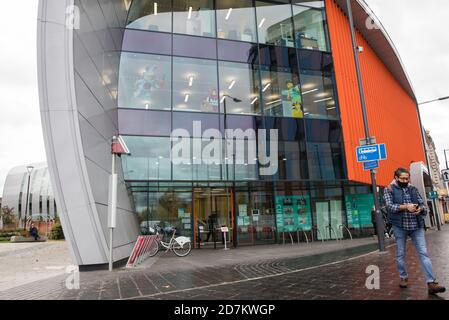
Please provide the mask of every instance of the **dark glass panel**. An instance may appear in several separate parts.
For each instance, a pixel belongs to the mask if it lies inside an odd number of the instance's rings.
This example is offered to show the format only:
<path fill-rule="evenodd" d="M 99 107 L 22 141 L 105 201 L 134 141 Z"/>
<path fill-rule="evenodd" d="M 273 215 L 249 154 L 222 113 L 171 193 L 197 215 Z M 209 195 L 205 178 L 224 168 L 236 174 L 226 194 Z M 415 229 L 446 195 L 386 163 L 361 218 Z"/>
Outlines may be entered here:
<path fill-rule="evenodd" d="M 135 30 L 126 30 L 124 36 L 122 48 L 123 51 L 128 51 L 148 53 L 163 54 L 170 55 L 172 50 L 172 36 L 169 34 L 150 32 Z"/>
<path fill-rule="evenodd" d="M 257 134 L 257 130 L 261 127 L 263 121 L 261 117 L 247 116 L 229 115 L 226 117 L 227 129 L 241 129 L 244 131 L 248 129 L 252 129 L 256 131 L 256 135 Z"/>
<path fill-rule="evenodd" d="M 278 129 L 279 139 L 285 141 L 301 141 L 305 139 L 304 128 L 303 120 L 290 118 L 270 117 L 266 117 L 265 122 L 267 130 L 274 129 Z"/>
<path fill-rule="evenodd" d="M 173 54 L 176 55 L 202 58 L 217 59 L 217 54 L 216 39 L 213 39 L 197 37 L 178 35 L 173 35 Z"/>
<path fill-rule="evenodd" d="M 301 169 L 301 155 L 298 141 L 280 141 L 279 146 L 279 160 L 278 179 L 283 180 L 296 180 L 302 178 Z"/>
<path fill-rule="evenodd" d="M 337 121 L 315 120 L 310 120 L 305 120 L 306 125 L 307 137 L 307 141 L 320 142 L 325 142 L 342 143 L 342 135 L 341 124 Z"/>
<path fill-rule="evenodd" d="M 312 180 L 335 180 L 336 178 L 334 166 L 332 149 L 330 143 L 311 142 L 307 144 L 307 152 L 309 171 L 309 178 Z"/>
<path fill-rule="evenodd" d="M 287 48 L 274 46 L 264 45 L 260 45 L 259 48 L 260 60 L 260 64 L 263 65 L 275 67 L 288 67 L 297 69 L 297 65 L 296 54 L 295 49 L 291 48 Z"/>
<path fill-rule="evenodd" d="M 219 116 L 214 114 L 195 113 L 181 112 L 173 112 L 173 130 L 179 129 L 183 129 L 187 130 L 192 137 L 199 137 L 205 130 L 210 129 L 219 129 Z M 199 134 L 193 131 L 193 127 L 194 121 L 198 121 L 201 125 L 201 129 Z"/>
<path fill-rule="evenodd" d="M 323 52 L 307 50 L 298 50 L 299 60 L 299 65 L 301 70 L 305 70 L 320 71 L 327 74 L 331 74 L 333 68 L 332 57 L 330 54 Z"/>
<path fill-rule="evenodd" d="M 218 60 L 225 60 L 255 64 L 259 63 L 258 50 L 257 44 L 253 44 L 249 43 L 233 41 L 222 40 L 218 40 Z"/>
<path fill-rule="evenodd" d="M 120 134 L 125 135 L 143 135 L 166 136 L 170 136 L 171 132 L 171 112 L 164 112 L 141 110 L 132 110 L 118 109 L 119 129 Z"/>

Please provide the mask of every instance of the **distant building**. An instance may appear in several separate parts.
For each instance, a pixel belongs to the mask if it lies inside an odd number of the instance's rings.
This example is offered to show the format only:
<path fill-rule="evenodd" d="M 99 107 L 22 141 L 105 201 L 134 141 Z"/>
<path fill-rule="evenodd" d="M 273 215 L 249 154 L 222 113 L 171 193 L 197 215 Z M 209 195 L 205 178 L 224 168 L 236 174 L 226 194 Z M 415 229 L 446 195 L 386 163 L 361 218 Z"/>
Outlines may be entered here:
<path fill-rule="evenodd" d="M 445 201 L 448 194 L 446 187 L 445 189 L 444 181 L 441 174 L 440 164 L 436 150 L 435 144 L 433 139 L 430 134 L 430 130 L 425 130 L 426 147 L 430 169 L 430 173 L 432 180 L 434 189 L 438 192 L 439 197 L 439 201 L 437 203 L 437 210 L 442 223 L 444 223 L 444 212 L 447 212 Z"/>
<path fill-rule="evenodd" d="M 32 216 L 34 220 L 39 220 L 54 219 L 57 215 L 57 209 L 49 176 L 48 167 L 46 163 L 36 163 L 38 164 L 24 165 L 16 167 L 10 170 L 6 179 L 3 192 L 2 203 L 2 207 L 7 206 L 14 209 L 15 215 L 19 218 L 23 218 L 25 214 L 25 205 L 28 205 L 27 217 Z M 28 204 L 27 203 L 27 197 L 28 175 L 27 166 L 33 166 L 33 170 L 31 171 Z"/>

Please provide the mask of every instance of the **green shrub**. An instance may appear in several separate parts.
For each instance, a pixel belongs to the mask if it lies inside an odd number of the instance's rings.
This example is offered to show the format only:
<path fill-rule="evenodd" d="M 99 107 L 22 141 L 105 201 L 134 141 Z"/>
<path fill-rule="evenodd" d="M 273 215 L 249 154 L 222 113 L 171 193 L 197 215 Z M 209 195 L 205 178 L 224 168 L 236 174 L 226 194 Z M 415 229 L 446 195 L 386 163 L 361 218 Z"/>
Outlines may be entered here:
<path fill-rule="evenodd" d="M 60 240 L 65 239 L 62 227 L 60 222 L 58 222 L 53 225 L 50 233 L 49 238 L 53 240 Z"/>
<path fill-rule="evenodd" d="M 7 231 L 9 232 L 0 232 L 0 238 L 6 238 L 10 237 L 9 238 L 13 236 L 20 236 L 20 232 L 13 232 Z"/>

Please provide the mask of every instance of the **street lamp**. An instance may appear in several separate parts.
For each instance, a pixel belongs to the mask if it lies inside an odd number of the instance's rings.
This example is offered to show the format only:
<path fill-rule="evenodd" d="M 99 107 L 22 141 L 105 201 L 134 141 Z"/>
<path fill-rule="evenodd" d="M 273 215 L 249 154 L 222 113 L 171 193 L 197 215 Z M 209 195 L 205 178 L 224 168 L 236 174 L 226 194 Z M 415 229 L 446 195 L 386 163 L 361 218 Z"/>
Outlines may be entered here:
<path fill-rule="evenodd" d="M 449 96 L 445 96 L 447 97 L 443 97 L 436 99 L 427 101 L 419 103 L 417 104 L 420 105 L 426 104 L 434 102 L 441 101 L 449 99 Z"/>
<path fill-rule="evenodd" d="M 227 94 L 224 94 L 222 98 L 223 103 L 224 107 L 224 114 L 225 120 L 224 118 L 225 131 L 228 127 L 227 122 L 227 108 L 226 102 L 227 98 L 233 99 L 232 100 L 236 103 L 240 103 L 243 101 L 239 99 L 231 96 Z M 236 164 L 235 166 L 236 159 L 236 151 L 233 147 L 233 155 L 232 153 L 233 161 L 233 191 L 235 196 L 236 184 L 235 186 L 236 178 Z M 236 238 L 237 240 L 237 235 L 236 220 L 234 220 L 234 225 L 232 226 L 233 232 L 233 244 L 235 248 L 237 244 Z M 236 204 L 238 204 L 234 196 L 233 204 L 232 204 L 234 208 L 234 212 L 237 212 Z M 227 169 L 227 176 L 229 180 L 229 173 Z"/>
<path fill-rule="evenodd" d="M 235 103 L 239 103 L 243 101 L 239 99 L 231 96 L 227 94 L 222 95 L 222 99 L 224 107 L 224 112 L 225 122 L 224 120 L 225 129 L 227 129 L 228 128 L 227 123 L 227 111 L 226 98 L 228 98 L 232 99 Z M 234 147 L 233 150 L 233 180 L 235 184 L 235 167 L 236 169 L 235 163 L 235 159 L 236 157 Z"/>
<path fill-rule="evenodd" d="M 26 223 L 27 219 L 28 209 L 29 203 L 28 205 L 29 198 L 30 180 L 31 174 L 34 168 L 33 166 L 27 166 L 28 180 L 27 189 L 27 193 L 25 207 L 25 213 L 23 226 L 25 230 L 26 228 Z"/>
<path fill-rule="evenodd" d="M 359 91 L 359 96 L 361 105 L 363 120 L 366 141 L 369 145 L 372 141 L 369 128 L 365 97 L 362 79 L 360 63 L 359 58 L 359 47 L 357 46 L 356 39 L 354 23 L 352 11 L 351 0 L 347 0 L 346 4 L 347 6 L 348 16 L 350 28 L 353 51 L 356 72 L 357 76 L 357 80 Z M 376 179 L 376 172 L 373 168 L 370 171 L 372 187 L 372 192 L 373 192 L 376 215 L 379 252 L 385 252 L 384 226 L 382 214 L 380 210 L 380 204 L 378 195 L 378 191 Z"/>

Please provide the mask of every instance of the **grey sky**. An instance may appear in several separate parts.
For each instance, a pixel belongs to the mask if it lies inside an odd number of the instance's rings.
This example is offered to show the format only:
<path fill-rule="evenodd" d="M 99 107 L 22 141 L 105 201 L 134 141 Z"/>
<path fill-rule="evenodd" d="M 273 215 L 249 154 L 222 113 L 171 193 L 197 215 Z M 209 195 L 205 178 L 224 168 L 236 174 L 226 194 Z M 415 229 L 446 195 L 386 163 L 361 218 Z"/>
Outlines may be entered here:
<path fill-rule="evenodd" d="M 36 52 L 36 32 L 37 0 L 22 0 L 20 1 L 4 1 L 0 15 L 0 38 L 3 44 L 0 53 L 0 195 L 2 194 L 4 181 L 9 170 L 14 166 L 46 160 L 41 128 L 37 87 Z M 449 13 L 449 1 L 443 0 L 366 0 L 389 33 L 399 52 L 412 82 L 419 101 L 449 95 L 449 42 L 447 34 Z M 439 151 L 440 161 L 444 167 L 443 149 L 449 149 L 449 101 L 425 105 L 421 108 L 424 127 L 430 130 Z"/>

